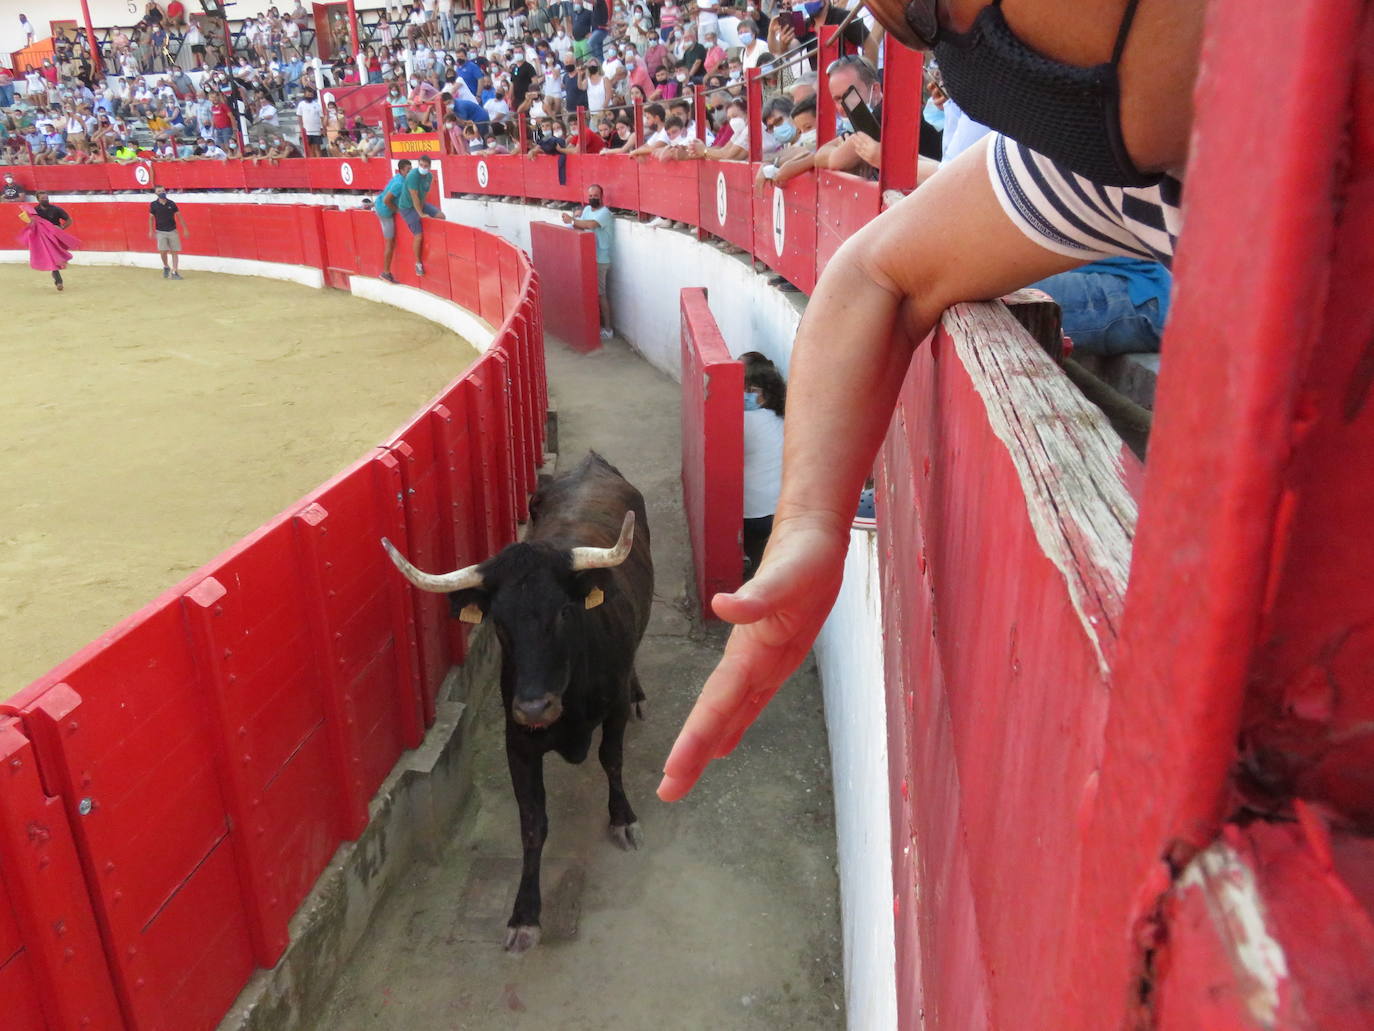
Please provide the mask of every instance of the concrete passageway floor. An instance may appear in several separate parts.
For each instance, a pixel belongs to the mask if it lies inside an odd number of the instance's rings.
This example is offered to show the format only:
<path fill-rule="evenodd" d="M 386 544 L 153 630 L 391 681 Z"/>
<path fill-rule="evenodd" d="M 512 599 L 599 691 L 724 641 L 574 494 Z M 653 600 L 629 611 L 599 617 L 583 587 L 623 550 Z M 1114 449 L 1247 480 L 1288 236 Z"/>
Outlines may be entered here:
<path fill-rule="evenodd" d="M 550 388 L 559 408 L 560 467 L 570 467 L 591 447 L 601 452 L 641 489 L 648 503 L 657 584 L 653 616 L 637 665 L 648 699 L 648 719 L 627 730 L 625 784 L 646 839 L 639 852 L 621 853 L 607 837 L 606 780 L 594 756 L 577 768 L 552 755 L 545 762 L 550 832 L 544 855 L 544 943 L 520 958 L 500 949 L 520 867 L 517 815 L 504 760 L 501 705 L 494 686 L 470 701 L 482 714 L 466 746 L 474 750 L 477 801 L 435 865 L 420 863 L 383 903 L 315 1026 L 322 1031 L 443 1031 L 486 1028 L 595 1029 L 806 1029 L 843 1027 L 843 986 L 831 787 L 819 684 L 810 663 L 778 695 L 732 759 L 714 764 L 693 796 L 669 807 L 653 795 L 667 751 L 725 640 L 722 628 L 703 628 L 687 615 L 690 550 L 681 506 L 678 386 L 617 341 L 587 357 L 548 342 Z"/>

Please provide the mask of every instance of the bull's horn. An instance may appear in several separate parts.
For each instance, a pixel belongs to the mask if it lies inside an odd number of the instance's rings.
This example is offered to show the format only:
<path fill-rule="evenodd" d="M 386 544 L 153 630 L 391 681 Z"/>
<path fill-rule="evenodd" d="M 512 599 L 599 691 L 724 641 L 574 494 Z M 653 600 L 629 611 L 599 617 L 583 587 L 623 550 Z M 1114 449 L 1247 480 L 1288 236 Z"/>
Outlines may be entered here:
<path fill-rule="evenodd" d="M 442 575 L 426 573 L 413 566 L 386 538 L 382 538 L 381 543 L 397 569 L 416 587 L 429 592 L 446 593 L 467 589 L 479 588 L 483 586 L 483 579 L 476 564 Z"/>
<path fill-rule="evenodd" d="M 595 547 L 576 547 L 572 549 L 572 571 L 576 572 L 590 569 L 615 567 L 622 563 L 629 554 L 634 536 L 635 515 L 633 510 L 628 510 L 625 515 L 618 541 L 615 546 L 609 548 Z"/>

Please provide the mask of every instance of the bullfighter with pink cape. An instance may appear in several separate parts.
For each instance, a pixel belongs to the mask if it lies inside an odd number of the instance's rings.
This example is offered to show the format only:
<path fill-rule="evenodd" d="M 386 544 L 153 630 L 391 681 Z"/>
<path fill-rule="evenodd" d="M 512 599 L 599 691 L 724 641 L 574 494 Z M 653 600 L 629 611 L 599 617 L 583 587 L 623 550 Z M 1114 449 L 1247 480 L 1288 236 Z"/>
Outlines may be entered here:
<path fill-rule="evenodd" d="M 31 268 L 51 272 L 57 290 L 62 292 L 64 284 L 60 272 L 71 260 L 72 250 L 80 246 L 80 240 L 64 230 L 71 222 L 70 216 L 61 208 L 46 202 L 45 196 L 37 207 L 22 206 L 18 217 L 24 224 L 17 239 L 29 249 Z"/>

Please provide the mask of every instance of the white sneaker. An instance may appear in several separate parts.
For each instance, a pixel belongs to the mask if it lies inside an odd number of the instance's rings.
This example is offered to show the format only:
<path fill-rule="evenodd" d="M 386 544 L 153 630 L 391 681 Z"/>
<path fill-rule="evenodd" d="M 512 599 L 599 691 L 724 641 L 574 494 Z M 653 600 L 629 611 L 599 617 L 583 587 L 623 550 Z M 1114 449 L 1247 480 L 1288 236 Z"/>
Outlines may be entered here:
<path fill-rule="evenodd" d="M 653 228 L 669 228 L 674 224 L 669 220 L 662 217 L 657 217 L 647 224 L 647 226 Z"/>
<path fill-rule="evenodd" d="M 600 336 L 602 340 L 612 340 L 614 335 L 612 330 L 607 328 L 602 328 L 600 331 Z"/>

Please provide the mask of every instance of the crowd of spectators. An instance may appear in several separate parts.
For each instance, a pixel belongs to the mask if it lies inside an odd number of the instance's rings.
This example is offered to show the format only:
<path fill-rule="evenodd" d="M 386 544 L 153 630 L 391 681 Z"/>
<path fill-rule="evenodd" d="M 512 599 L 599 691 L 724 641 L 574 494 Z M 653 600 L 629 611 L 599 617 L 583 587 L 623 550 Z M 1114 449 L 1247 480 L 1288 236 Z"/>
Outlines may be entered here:
<path fill-rule="evenodd" d="M 0 70 L 1 160 L 47 163 L 121 159 L 120 152 L 162 159 L 293 156 L 301 145 L 312 154 L 366 156 L 383 153 L 383 114 L 395 131 L 442 131 L 448 153 L 518 153 L 549 154 L 622 150 L 644 160 L 747 159 L 746 70 L 757 67 L 766 73 L 762 155 L 784 161 L 806 156 L 805 167 L 867 168 L 850 151 L 815 159 L 815 33 L 821 24 L 844 24 L 842 46 L 866 83 L 874 83 L 881 30 L 827 0 L 789 4 L 736 0 L 621 4 L 613 0 L 525 1 L 488 16 L 486 31 L 476 31 L 470 15 L 461 23 L 453 0 L 390 1 L 374 22 L 362 17 L 360 50 L 352 60 L 346 18 L 330 17 L 332 63 L 311 56 L 313 21 L 301 2 L 246 17 L 229 48 L 215 33 L 218 21 L 180 16 L 175 23 L 152 1 L 135 27 L 114 31 L 103 50 L 105 76 L 97 75 L 83 33 L 58 32 L 54 58 L 8 82 Z M 364 114 L 344 115 L 322 100 L 322 89 L 365 83 L 387 86 L 387 94 Z M 706 88 L 707 124 L 697 131 L 691 93 L 696 85 Z M 587 140 L 577 139 L 577 109 L 587 110 Z M 636 101 L 645 109 L 642 135 L 634 111 Z M 282 115 L 294 116 L 294 131 L 283 131 Z"/>

